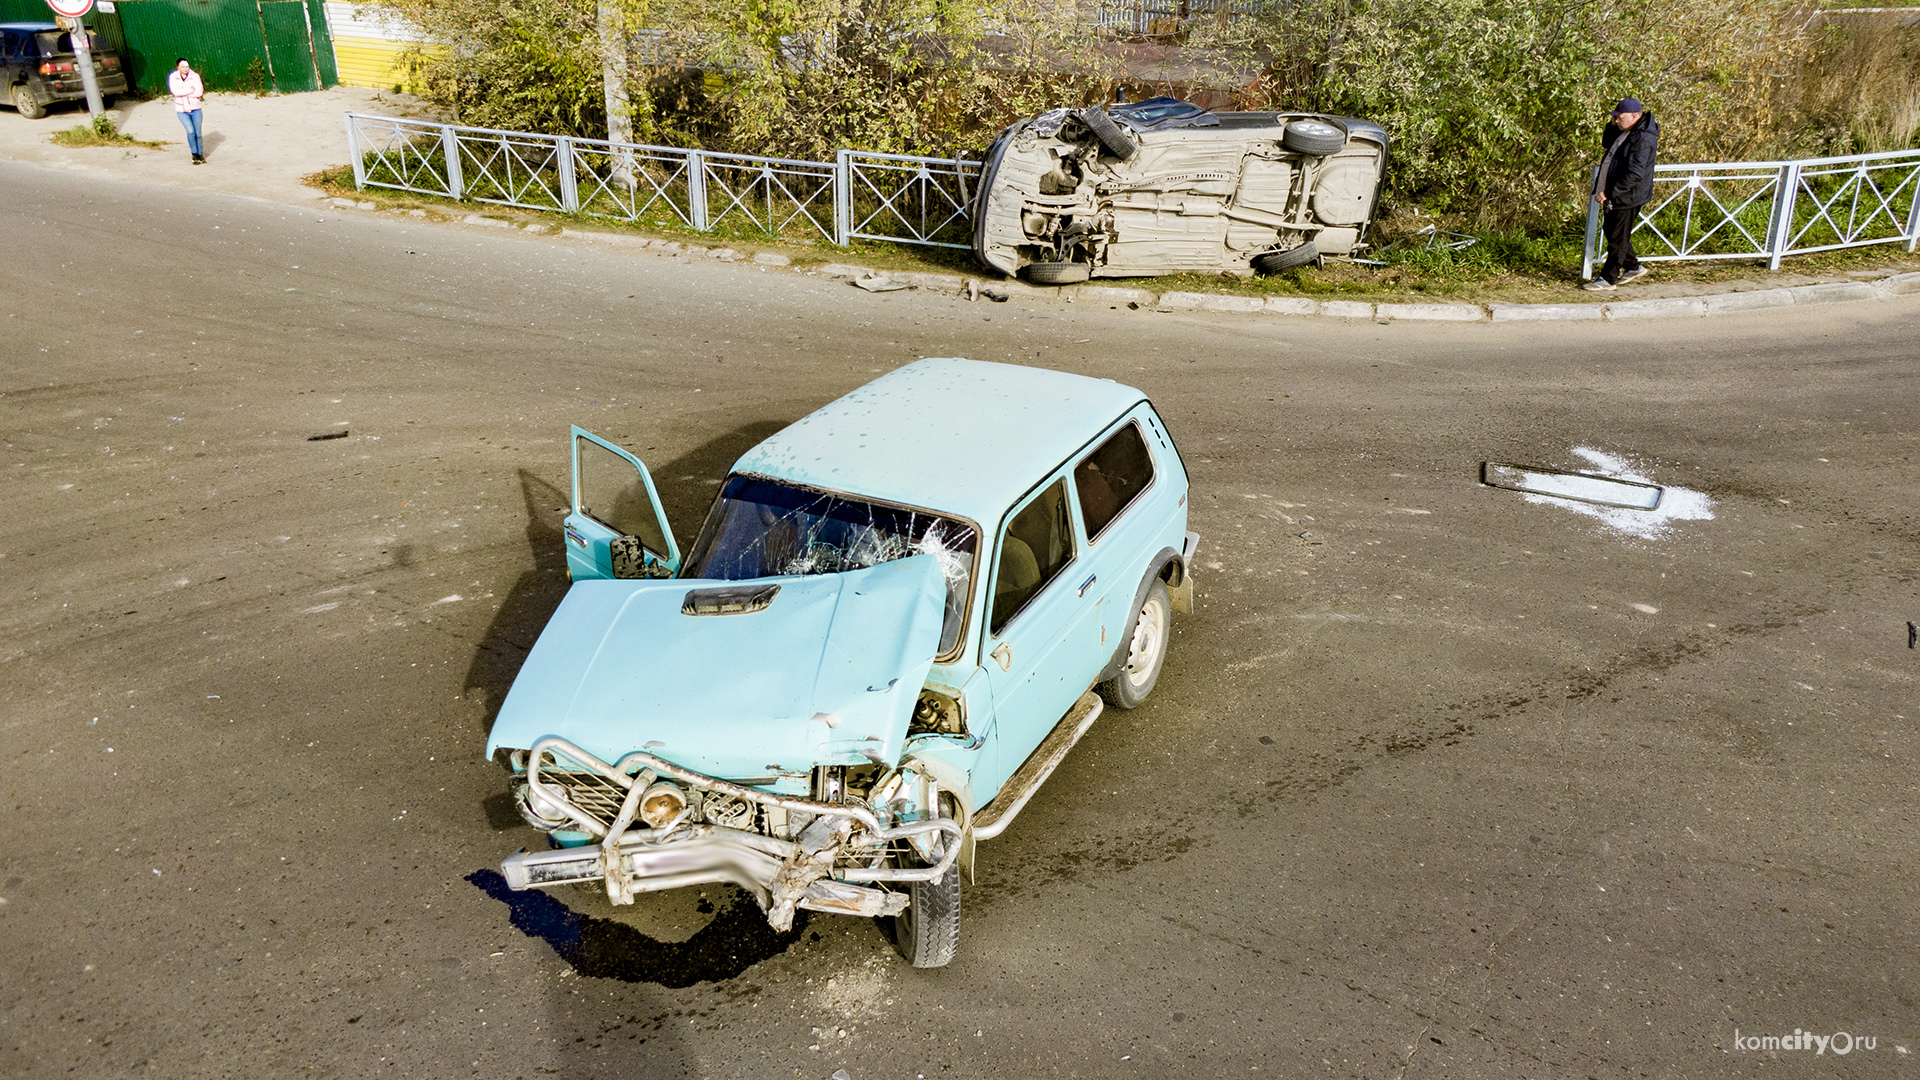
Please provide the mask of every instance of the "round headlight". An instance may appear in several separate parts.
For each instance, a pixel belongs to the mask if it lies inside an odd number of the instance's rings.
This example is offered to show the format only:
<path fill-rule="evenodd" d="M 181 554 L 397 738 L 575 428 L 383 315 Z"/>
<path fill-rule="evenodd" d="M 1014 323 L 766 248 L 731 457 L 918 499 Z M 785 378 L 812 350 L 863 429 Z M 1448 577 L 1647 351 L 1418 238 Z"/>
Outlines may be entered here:
<path fill-rule="evenodd" d="M 667 781 L 657 781 L 643 792 L 638 809 L 638 816 L 652 828 L 664 828 L 683 815 L 687 807 L 687 797 L 677 784 Z"/>

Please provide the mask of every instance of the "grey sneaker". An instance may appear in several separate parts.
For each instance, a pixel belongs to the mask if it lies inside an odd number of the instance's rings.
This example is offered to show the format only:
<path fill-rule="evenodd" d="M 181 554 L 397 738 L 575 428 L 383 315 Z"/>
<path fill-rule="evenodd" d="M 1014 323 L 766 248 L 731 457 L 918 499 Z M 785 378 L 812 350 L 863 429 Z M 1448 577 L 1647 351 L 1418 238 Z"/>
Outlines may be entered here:
<path fill-rule="evenodd" d="M 1616 288 L 1614 284 L 1603 278 L 1596 278 L 1585 283 L 1580 287 L 1586 291 L 1612 291 Z"/>
<path fill-rule="evenodd" d="M 1616 283 L 1618 285 L 1625 285 L 1629 283 L 1645 276 L 1650 272 L 1646 267 L 1642 266 L 1629 271 L 1622 273 Z"/>

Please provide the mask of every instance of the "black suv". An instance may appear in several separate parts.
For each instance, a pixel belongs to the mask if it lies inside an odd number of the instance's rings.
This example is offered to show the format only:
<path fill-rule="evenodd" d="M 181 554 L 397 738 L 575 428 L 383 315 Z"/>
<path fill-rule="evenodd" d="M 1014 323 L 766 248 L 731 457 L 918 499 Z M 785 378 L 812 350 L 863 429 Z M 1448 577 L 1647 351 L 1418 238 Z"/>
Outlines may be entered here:
<path fill-rule="evenodd" d="M 35 119 L 45 116 L 49 103 L 84 98 L 82 79 L 69 34 L 54 23 L 0 23 L 0 86 L 6 87 L 8 99 L 24 117 Z M 102 102 L 110 104 L 113 96 L 127 92 L 127 81 L 120 55 L 100 45 L 98 35 L 91 35 L 90 45 Z"/>

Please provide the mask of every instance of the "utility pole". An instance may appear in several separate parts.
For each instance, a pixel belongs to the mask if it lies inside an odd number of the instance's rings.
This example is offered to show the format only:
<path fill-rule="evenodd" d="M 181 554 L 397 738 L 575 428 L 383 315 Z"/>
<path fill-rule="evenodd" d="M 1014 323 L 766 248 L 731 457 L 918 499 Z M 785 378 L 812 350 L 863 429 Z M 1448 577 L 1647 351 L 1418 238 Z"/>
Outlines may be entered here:
<path fill-rule="evenodd" d="M 81 19 L 93 7 L 93 0 L 47 0 L 57 17 L 56 22 L 68 31 L 75 55 L 90 116 L 96 119 L 105 112 L 91 53 L 89 36 Z"/>

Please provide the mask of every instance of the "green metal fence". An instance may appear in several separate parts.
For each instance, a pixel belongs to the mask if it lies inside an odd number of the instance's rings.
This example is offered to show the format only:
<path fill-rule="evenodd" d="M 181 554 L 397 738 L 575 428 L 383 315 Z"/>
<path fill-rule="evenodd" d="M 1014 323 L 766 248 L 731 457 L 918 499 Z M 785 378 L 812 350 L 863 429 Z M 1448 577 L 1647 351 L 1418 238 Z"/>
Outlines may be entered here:
<path fill-rule="evenodd" d="M 83 21 L 125 60 L 130 82 L 147 92 L 165 93 L 167 75 L 179 57 L 189 58 L 209 90 L 309 91 L 339 83 L 323 0 L 118 0 L 112 12 L 93 11 Z M 52 13 L 43 0 L 0 0 L 0 22 L 53 21 Z"/>

